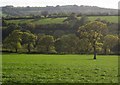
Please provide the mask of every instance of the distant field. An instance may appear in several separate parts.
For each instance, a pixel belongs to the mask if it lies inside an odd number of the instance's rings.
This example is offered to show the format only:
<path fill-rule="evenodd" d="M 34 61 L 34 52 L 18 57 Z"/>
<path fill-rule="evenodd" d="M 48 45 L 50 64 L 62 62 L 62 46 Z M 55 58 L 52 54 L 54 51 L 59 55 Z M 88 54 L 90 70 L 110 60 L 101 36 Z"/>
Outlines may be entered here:
<path fill-rule="evenodd" d="M 9 20 L 6 22 L 11 23 L 18 23 L 16 24 L 21 23 L 29 23 L 42 24 L 56 24 L 63 23 L 63 21 L 67 18 L 48 18 L 46 19 L 29 19 L 25 20 L 27 19 L 21 20 Z M 103 19 L 101 20 L 105 20 L 111 22 L 118 23 L 118 16 L 92 16 L 88 18 L 92 21 L 93 21 L 97 19 L 98 18 Z"/>
<path fill-rule="evenodd" d="M 93 16 L 88 18 L 92 21 L 98 18 L 101 18 L 99 19 L 104 20 L 115 23 L 118 23 L 118 16 Z"/>
<path fill-rule="evenodd" d="M 117 83 L 118 81 L 118 57 L 116 56 L 97 56 L 97 60 L 93 60 L 93 56 L 91 55 L 53 55 L 27 54 L 3 54 L 3 77 L 3 83 L 43 83 L 65 83 L 105 83 Z"/>
<path fill-rule="evenodd" d="M 63 21 L 67 18 L 53 18 L 55 19 L 51 18 L 48 18 L 44 19 L 29 19 L 15 20 L 9 20 L 6 22 L 11 23 L 17 23 L 15 24 L 22 23 L 29 23 L 42 24 L 56 24 L 63 23 Z"/>

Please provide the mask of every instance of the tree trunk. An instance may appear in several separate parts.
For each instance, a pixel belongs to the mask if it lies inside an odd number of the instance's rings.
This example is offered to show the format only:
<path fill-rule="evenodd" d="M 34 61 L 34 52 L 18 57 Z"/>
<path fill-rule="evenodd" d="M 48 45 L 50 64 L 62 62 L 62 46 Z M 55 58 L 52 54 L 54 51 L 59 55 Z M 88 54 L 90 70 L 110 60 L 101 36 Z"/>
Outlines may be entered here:
<path fill-rule="evenodd" d="M 49 52 L 49 46 L 46 46 L 46 51 L 48 55 Z"/>
<path fill-rule="evenodd" d="M 31 51 L 28 47 L 28 53 L 32 52 Z"/>
<path fill-rule="evenodd" d="M 16 53 L 18 52 L 17 48 L 15 49 Z"/>
<path fill-rule="evenodd" d="M 105 56 L 106 55 L 106 51 L 107 49 L 105 47 L 104 52 Z"/>
<path fill-rule="evenodd" d="M 31 52 L 29 43 L 28 45 L 28 53 L 30 53 Z"/>
<path fill-rule="evenodd" d="M 94 58 L 92 59 L 96 59 L 96 46 L 92 47 L 94 48 Z"/>

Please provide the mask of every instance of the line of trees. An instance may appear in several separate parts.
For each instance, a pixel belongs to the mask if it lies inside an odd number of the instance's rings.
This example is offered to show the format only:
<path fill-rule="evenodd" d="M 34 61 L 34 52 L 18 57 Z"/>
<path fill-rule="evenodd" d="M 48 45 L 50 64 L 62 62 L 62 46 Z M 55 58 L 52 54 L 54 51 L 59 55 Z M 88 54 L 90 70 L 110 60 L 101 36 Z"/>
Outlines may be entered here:
<path fill-rule="evenodd" d="M 100 19 L 96 19 L 95 21 L 89 21 L 87 17 L 86 16 L 82 16 L 81 19 L 78 19 L 75 13 L 72 13 L 68 18 L 63 21 L 65 23 L 57 25 L 56 24 L 50 25 L 46 25 L 41 28 L 41 27 L 42 26 L 33 24 L 34 23 L 8 24 L 4 19 L 3 21 L 3 25 L 4 29 L 2 30 L 3 32 L 3 51 L 13 51 L 17 53 L 19 52 L 24 53 L 22 52 L 34 53 L 32 52 L 41 53 L 53 53 L 64 54 L 62 53 L 78 54 L 93 53 L 94 55 L 94 59 L 96 59 L 96 55 L 99 54 L 118 54 L 118 50 L 119 40 L 117 33 L 113 33 L 109 32 L 114 30 L 110 29 L 110 28 L 114 28 L 115 31 L 117 24 L 112 24 Z"/>
<path fill-rule="evenodd" d="M 3 44 L 3 50 L 19 52 L 25 52 L 32 53 L 30 52 L 47 53 L 68 53 L 72 54 L 77 53 L 94 53 L 94 59 L 96 59 L 96 55 L 97 53 L 102 54 L 106 54 L 113 53 L 117 52 L 116 48 L 114 51 L 113 49 L 117 44 L 118 46 L 118 41 L 119 39 L 117 35 L 115 35 L 107 34 L 108 30 L 108 29 L 107 25 L 101 22 L 95 21 L 91 22 L 89 22 L 86 24 L 82 26 L 80 26 L 76 33 L 77 34 L 69 34 L 63 35 L 59 37 L 55 38 L 55 37 L 51 35 L 41 34 L 35 34 L 29 31 L 18 30 L 14 30 L 4 39 Z"/>
<path fill-rule="evenodd" d="M 34 23 L 34 21 L 36 22 L 37 20 L 32 21 L 30 22 L 21 22 L 21 21 L 17 23 L 16 22 L 10 23 L 9 24 L 8 20 L 2 20 L 2 29 L 3 27 L 2 32 L 3 32 L 2 37 L 3 41 L 13 30 L 17 29 L 22 30 L 27 30 L 31 31 L 31 32 L 36 34 L 43 33 L 48 35 L 52 35 L 54 36 L 55 38 L 57 34 L 58 34 L 62 33 L 60 34 L 76 33 L 76 32 L 80 26 L 84 25 L 89 22 L 90 22 L 89 18 L 86 16 L 81 16 L 80 20 L 75 13 L 72 13 L 68 18 L 63 21 L 63 23 L 55 24 L 56 23 L 52 24 L 40 24 L 40 22 L 38 22 L 39 24 Z M 100 20 L 102 19 L 98 18 L 95 20 L 103 23 L 106 24 L 107 24 L 109 32 L 108 34 L 118 34 L 118 25 L 120 24 L 116 23 L 112 23 L 105 20 Z M 55 36 L 54 35 L 54 34 L 56 35 Z"/>

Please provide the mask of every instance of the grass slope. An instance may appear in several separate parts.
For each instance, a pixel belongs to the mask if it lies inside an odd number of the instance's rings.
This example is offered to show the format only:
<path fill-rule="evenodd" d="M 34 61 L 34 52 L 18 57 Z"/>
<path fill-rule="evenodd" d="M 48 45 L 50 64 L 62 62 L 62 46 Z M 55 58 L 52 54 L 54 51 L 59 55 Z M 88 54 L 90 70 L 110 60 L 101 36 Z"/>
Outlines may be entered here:
<path fill-rule="evenodd" d="M 15 24 L 22 23 L 29 23 L 42 24 L 40 25 L 47 24 L 56 24 L 63 23 L 63 21 L 67 18 L 48 18 L 44 19 L 30 19 L 16 20 L 7 20 L 8 23 L 17 23 Z M 118 16 L 93 16 L 89 17 L 89 20 L 93 21 L 97 19 L 97 18 L 101 18 L 99 19 L 104 20 L 115 23 L 118 23 Z"/>
<path fill-rule="evenodd" d="M 48 83 L 46 82 L 53 83 L 67 83 L 65 82 L 74 83 L 117 83 L 118 81 L 118 57 L 116 56 L 97 56 L 97 60 L 92 60 L 93 56 L 91 55 L 48 55 L 30 54 L 3 54 L 3 77 L 3 83 L 43 83 Z"/>

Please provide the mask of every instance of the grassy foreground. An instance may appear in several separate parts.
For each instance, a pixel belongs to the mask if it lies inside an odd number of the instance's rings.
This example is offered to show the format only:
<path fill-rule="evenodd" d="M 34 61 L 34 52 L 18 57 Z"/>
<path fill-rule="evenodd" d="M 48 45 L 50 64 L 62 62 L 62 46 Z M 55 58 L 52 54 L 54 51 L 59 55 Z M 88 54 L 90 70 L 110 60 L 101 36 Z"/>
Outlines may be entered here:
<path fill-rule="evenodd" d="M 118 57 L 116 56 L 103 56 L 101 55 L 97 56 L 97 60 L 93 60 L 93 56 L 91 55 L 49 55 L 31 54 L 3 54 L 2 60 L 3 64 L 3 83 L 117 83 L 118 81 Z"/>

